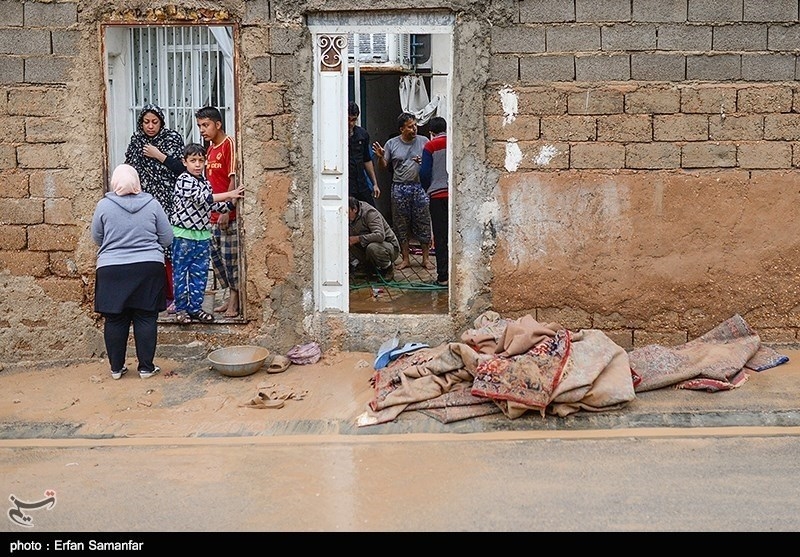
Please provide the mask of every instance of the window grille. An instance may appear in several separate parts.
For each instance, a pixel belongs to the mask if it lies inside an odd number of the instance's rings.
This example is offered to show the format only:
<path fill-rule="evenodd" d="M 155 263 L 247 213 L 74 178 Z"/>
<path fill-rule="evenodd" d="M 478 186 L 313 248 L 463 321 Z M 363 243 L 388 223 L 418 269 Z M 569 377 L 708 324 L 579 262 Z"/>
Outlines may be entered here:
<path fill-rule="evenodd" d="M 426 46 L 419 37 L 429 37 L 429 35 L 399 34 L 392 33 L 348 33 L 348 59 L 351 64 L 356 63 L 356 51 L 358 55 L 357 63 L 372 65 L 395 65 L 414 72 L 417 68 L 430 68 L 430 59 L 429 54 L 422 59 L 420 48 Z"/>
<path fill-rule="evenodd" d="M 197 129 L 194 114 L 196 110 L 204 106 L 216 106 L 223 115 L 223 121 L 229 120 L 226 116 L 231 110 L 232 92 L 226 80 L 226 59 L 214 33 L 230 33 L 226 28 L 212 28 L 205 26 L 177 26 L 173 27 L 135 27 L 130 29 L 132 96 L 129 113 L 132 123 L 132 129 L 136 129 L 137 118 L 144 104 L 152 103 L 161 107 L 164 112 L 166 126 L 181 132 L 185 142 L 202 142 Z"/>

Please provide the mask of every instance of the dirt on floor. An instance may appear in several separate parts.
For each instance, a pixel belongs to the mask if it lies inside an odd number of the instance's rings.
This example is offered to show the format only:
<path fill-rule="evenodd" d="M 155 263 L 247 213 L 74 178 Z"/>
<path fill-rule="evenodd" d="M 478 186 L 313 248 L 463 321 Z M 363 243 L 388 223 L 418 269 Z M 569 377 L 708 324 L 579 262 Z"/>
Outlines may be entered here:
<path fill-rule="evenodd" d="M 90 437 L 145 437 L 257 435 L 286 423 L 353 421 L 364 410 L 373 393 L 370 383 L 374 354 L 349 352 L 325 357 L 313 365 L 292 365 L 282 373 L 268 373 L 266 364 L 254 374 L 243 377 L 227 377 L 212 369 L 206 359 L 184 361 L 156 358 L 161 373 L 145 380 L 137 376 L 135 359 L 128 358 L 129 372 L 119 380 L 112 379 L 106 359 L 98 359 L 60 365 L 44 364 L 33 366 L 5 367 L 0 373 L 0 421 L 6 431 L 0 433 L 5 438 L 61 436 Z M 257 403 L 268 399 L 283 400 L 283 407 L 271 408 Z"/>

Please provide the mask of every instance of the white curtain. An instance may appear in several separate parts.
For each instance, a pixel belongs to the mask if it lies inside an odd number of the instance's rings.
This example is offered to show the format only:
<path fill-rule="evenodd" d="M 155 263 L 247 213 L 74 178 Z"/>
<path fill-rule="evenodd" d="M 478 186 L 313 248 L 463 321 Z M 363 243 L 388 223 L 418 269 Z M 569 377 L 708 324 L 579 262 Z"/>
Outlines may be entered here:
<path fill-rule="evenodd" d="M 226 70 L 224 76 L 225 86 L 226 104 L 230 106 L 230 110 L 225 111 L 225 129 L 229 134 L 233 134 L 234 124 L 234 114 L 235 110 L 232 97 L 234 89 L 233 84 L 233 61 L 232 38 L 232 31 L 230 27 L 208 27 L 217 42 L 219 47 L 223 54 L 224 62 Z"/>
<path fill-rule="evenodd" d="M 224 55 L 224 59 L 227 70 L 232 75 L 233 71 L 232 60 L 233 62 L 232 39 L 231 29 L 228 27 L 209 27 L 210 30 L 218 44 L 220 49 Z"/>

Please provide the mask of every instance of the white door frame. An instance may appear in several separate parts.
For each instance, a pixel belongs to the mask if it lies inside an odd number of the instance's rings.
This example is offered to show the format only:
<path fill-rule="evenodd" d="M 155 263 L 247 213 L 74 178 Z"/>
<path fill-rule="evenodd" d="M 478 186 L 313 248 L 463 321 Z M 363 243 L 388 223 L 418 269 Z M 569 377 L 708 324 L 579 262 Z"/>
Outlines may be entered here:
<path fill-rule="evenodd" d="M 313 200 L 314 234 L 314 294 L 316 311 L 349 311 L 349 266 L 347 232 L 348 227 L 347 194 L 348 190 L 347 127 L 346 109 L 348 101 L 347 33 L 380 33 L 452 34 L 455 18 L 453 13 L 444 11 L 422 12 L 405 10 L 398 12 L 323 12 L 308 14 L 307 19 L 314 51 L 313 106 L 312 130 L 314 138 Z"/>

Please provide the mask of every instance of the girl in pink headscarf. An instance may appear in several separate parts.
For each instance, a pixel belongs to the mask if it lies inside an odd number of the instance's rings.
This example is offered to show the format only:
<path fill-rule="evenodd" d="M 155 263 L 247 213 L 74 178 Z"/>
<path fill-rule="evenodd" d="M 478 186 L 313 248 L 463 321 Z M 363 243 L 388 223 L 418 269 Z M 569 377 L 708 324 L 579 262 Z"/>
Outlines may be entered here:
<path fill-rule="evenodd" d="M 134 167 L 126 164 L 120 164 L 113 172 L 111 180 L 111 190 L 118 196 L 123 196 L 133 194 L 139 194 L 142 190 L 138 174 Z"/>

